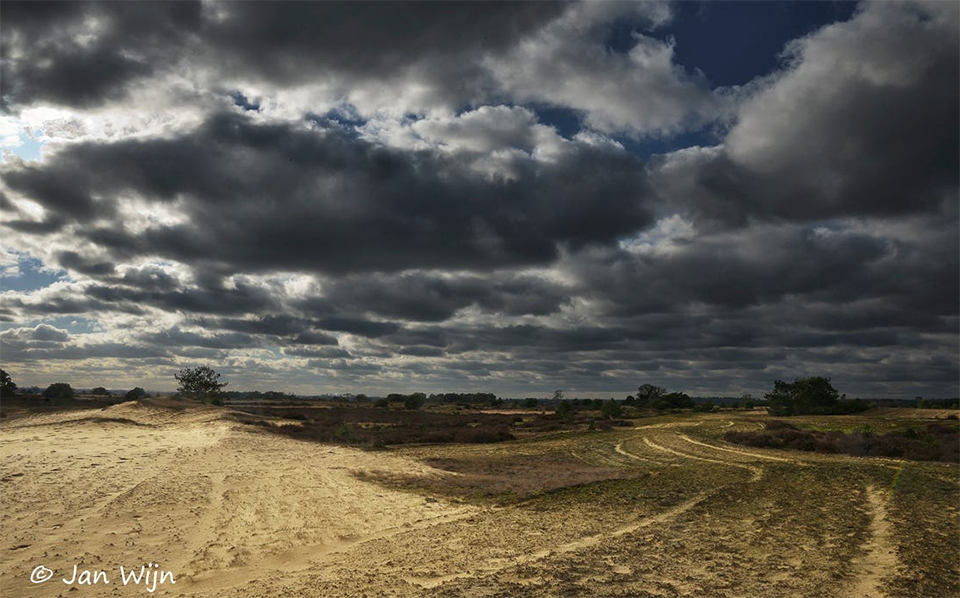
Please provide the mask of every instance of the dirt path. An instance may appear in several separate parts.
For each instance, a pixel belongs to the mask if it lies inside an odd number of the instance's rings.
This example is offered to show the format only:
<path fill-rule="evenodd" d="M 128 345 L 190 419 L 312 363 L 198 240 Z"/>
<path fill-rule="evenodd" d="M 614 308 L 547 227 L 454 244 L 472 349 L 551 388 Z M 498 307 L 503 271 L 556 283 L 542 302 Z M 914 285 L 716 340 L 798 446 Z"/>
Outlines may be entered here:
<path fill-rule="evenodd" d="M 750 457 L 762 460 L 776 461 L 797 464 L 802 464 L 798 460 L 778 457 L 749 451 L 742 450 L 723 447 L 698 441 L 691 438 L 683 434 L 678 434 L 678 437 L 687 442 L 714 450 L 726 452 Z"/>
<path fill-rule="evenodd" d="M 763 474 L 763 468 L 743 464 L 738 462 L 708 458 L 678 451 L 674 449 L 663 446 L 654 442 L 648 437 L 644 437 L 644 442 L 653 449 L 678 456 L 682 458 L 689 459 L 729 466 L 735 467 L 747 470 L 751 472 L 751 482 L 755 482 L 760 480 Z"/>
<path fill-rule="evenodd" d="M 614 446 L 615 453 L 616 452 L 631 459 L 663 465 L 667 464 L 666 462 L 649 457 L 636 455 L 623 449 L 623 442 L 621 441 Z"/>
<path fill-rule="evenodd" d="M 883 598 L 888 595 L 883 591 L 883 578 L 895 574 L 898 561 L 895 547 L 892 541 L 893 529 L 887 518 L 886 498 L 881 490 L 869 486 L 866 490 L 871 519 L 870 528 L 870 537 L 863 547 L 867 553 L 857 565 L 857 576 L 847 595 L 850 598 Z"/>

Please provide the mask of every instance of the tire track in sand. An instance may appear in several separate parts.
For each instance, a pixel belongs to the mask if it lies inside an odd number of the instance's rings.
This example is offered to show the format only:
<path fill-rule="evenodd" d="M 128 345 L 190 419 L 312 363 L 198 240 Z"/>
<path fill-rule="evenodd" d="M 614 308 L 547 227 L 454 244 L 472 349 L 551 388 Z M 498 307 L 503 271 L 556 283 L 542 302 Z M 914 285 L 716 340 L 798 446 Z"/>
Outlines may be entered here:
<path fill-rule="evenodd" d="M 887 517 L 884 493 L 871 485 L 866 489 L 871 518 L 870 527 L 870 537 L 863 546 L 867 554 L 859 561 L 857 577 L 847 593 L 848 598 L 881 598 L 887 595 L 882 590 L 882 578 L 895 572 L 897 568 L 896 546 L 892 543 L 893 531 L 892 526 Z"/>
<path fill-rule="evenodd" d="M 437 587 L 447 582 L 459 579 L 475 579 L 487 577 L 500 572 L 547 558 L 562 555 L 582 549 L 596 546 L 605 540 L 619 537 L 650 526 L 669 522 L 708 498 L 716 492 L 716 490 L 699 495 L 661 513 L 636 521 L 629 525 L 610 531 L 591 535 L 554 547 L 548 548 L 507 560 L 503 562 L 466 572 L 431 577 L 413 576 L 405 577 L 403 580 L 426 589 Z"/>
<path fill-rule="evenodd" d="M 761 468 L 734 462 L 708 458 L 682 452 L 657 444 L 647 437 L 644 437 L 644 442 L 653 449 L 675 455 L 684 458 L 697 460 L 745 469 L 751 472 L 752 476 L 749 482 L 756 482 L 763 476 L 763 469 Z"/>
<path fill-rule="evenodd" d="M 629 452 L 622 448 L 623 440 L 615 445 L 614 450 L 618 453 L 631 459 L 649 462 L 661 465 L 668 465 L 666 462 L 649 457 L 643 456 L 644 457 Z"/>
<path fill-rule="evenodd" d="M 714 450 L 721 451 L 757 458 L 757 459 L 784 462 L 800 465 L 806 465 L 801 462 L 793 459 L 777 457 L 749 451 L 728 448 L 698 441 L 691 438 L 683 434 L 677 434 L 682 439 L 693 444 L 709 448 Z"/>
<path fill-rule="evenodd" d="M 194 593 L 202 590 L 219 589 L 225 585 L 235 586 L 247 583 L 264 576 L 265 572 L 270 571 L 289 573 L 305 570 L 331 556 L 348 551 L 356 546 L 366 543 L 453 522 L 476 515 L 477 511 L 470 509 L 422 519 L 417 522 L 385 529 L 365 536 L 333 542 L 312 544 L 300 546 L 259 559 L 256 563 L 205 571 L 184 579 L 185 585 Z"/>

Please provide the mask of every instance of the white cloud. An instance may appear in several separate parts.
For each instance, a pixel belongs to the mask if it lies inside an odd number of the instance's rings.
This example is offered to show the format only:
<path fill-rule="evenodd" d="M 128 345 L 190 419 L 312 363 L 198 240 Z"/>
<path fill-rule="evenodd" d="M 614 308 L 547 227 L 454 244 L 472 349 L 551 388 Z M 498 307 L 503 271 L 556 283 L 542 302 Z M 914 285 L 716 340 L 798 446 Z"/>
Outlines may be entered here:
<path fill-rule="evenodd" d="M 689 73 L 674 61 L 674 48 L 672 40 L 663 41 L 634 31 L 634 46 L 624 55 L 605 47 L 606 24 L 613 18 L 626 16 L 627 11 L 634 12 L 633 17 L 651 19 L 655 26 L 665 20 L 663 12 L 648 13 L 652 5 L 610 2 L 572 5 L 565 15 L 518 45 L 513 51 L 502 57 L 489 57 L 485 63 L 505 93 L 521 101 L 543 102 L 582 111 L 589 126 L 601 132 L 626 134 L 635 137 L 660 136 L 699 126 L 715 119 L 725 111 L 726 100 L 711 91 L 703 77 L 696 73 Z"/>

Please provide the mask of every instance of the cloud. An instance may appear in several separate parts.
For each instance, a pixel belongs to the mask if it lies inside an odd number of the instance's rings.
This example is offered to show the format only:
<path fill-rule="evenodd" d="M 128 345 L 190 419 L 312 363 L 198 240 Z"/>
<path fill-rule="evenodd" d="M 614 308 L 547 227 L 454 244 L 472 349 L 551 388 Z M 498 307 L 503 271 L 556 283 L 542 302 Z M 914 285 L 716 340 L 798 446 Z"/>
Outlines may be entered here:
<path fill-rule="evenodd" d="M 957 8 L 949 3 L 866 3 L 850 21 L 831 25 L 788 45 L 789 67 L 772 78 L 741 105 L 736 123 L 719 150 L 684 150 L 662 160 L 654 179 L 701 219 L 743 225 L 752 218 L 805 221 L 856 216 L 893 217 L 940 210 L 944 203 L 956 202 L 960 118 L 956 108 L 960 103 L 960 72 L 955 51 L 960 43 Z"/>
<path fill-rule="evenodd" d="M 42 134 L 44 153 L 37 161 L 7 155 L 0 168 L 3 241 L 0 270 L 25 291 L 4 290 L 0 314 L 4 361 L 35 377 L 73 375 L 101 384 L 108 378 L 172 389 L 171 371 L 200 362 L 214 364 L 236 389 L 252 385 L 309 393 L 485 390 L 517 396 L 555 390 L 620 397 L 642 382 L 707 394 L 763 391 L 774 378 L 827 374 L 849 394 L 943 394 L 955 391 L 960 297 L 958 216 L 958 8 L 943 2 L 863 3 L 851 17 L 786 43 L 779 72 L 764 73 L 738 89 L 710 89 L 709 75 L 680 62 L 686 38 L 666 36 L 671 19 L 687 18 L 664 3 L 2 3 L 1 70 L 6 128 Z M 640 159 L 659 143 L 679 150 Z M 53 283 L 33 271 L 64 271 L 63 279 Z"/>
<path fill-rule="evenodd" d="M 488 58 L 486 63 L 505 94 L 523 100 L 568 107 L 581 112 L 590 127 L 599 131 L 636 137 L 659 136 L 701 126 L 714 120 L 726 110 L 726 100 L 712 91 L 702 74 L 688 71 L 675 62 L 673 43 L 655 38 L 640 32 L 668 19 L 661 6 L 643 3 L 609 3 L 601 8 L 589 3 L 570 5 L 565 14 L 516 46 L 506 55 Z M 613 22 L 623 25 L 625 21 L 635 25 L 632 47 L 625 53 L 614 51 L 605 43 Z"/>
<path fill-rule="evenodd" d="M 486 268 L 551 262 L 560 245 L 575 247 L 609 243 L 650 223 L 644 204 L 650 196 L 644 166 L 637 158 L 616 149 L 581 144 L 553 163 L 525 160 L 514 165 L 516 178 L 495 181 L 471 171 L 459 160 L 428 152 L 399 152 L 333 130 L 316 130 L 284 124 L 258 124 L 240 115 L 218 114 L 190 134 L 175 138 L 70 145 L 41 164 L 17 164 L 4 167 L 5 183 L 12 191 L 41 205 L 47 213 L 45 222 L 74 222 L 74 233 L 117 257 L 160 256 L 174 261 L 253 272 L 275 269 L 337 273 L 356 271 L 394 271 L 414 267 Z M 159 208 L 175 203 L 184 221 L 167 225 L 157 222 L 132 235 L 118 215 L 123 196 L 134 196 Z"/>
<path fill-rule="evenodd" d="M 38 6 L 30 2 L 4 2 L 0 12 L 4 31 L 0 72 L 5 83 L 2 106 L 4 111 L 39 102 L 85 107 L 124 97 L 127 85 L 171 65 L 173 51 L 183 51 L 191 33 L 200 27 L 201 7 L 200 2 L 143 2 L 136 5 L 111 2 L 51 2 Z"/>

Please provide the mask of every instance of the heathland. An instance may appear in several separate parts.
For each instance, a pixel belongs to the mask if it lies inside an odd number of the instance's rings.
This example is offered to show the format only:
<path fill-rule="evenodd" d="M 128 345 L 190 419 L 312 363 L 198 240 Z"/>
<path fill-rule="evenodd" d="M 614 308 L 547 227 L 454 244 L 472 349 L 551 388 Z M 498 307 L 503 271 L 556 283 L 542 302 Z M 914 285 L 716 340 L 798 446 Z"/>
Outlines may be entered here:
<path fill-rule="evenodd" d="M 858 596 L 960 596 L 960 475 L 954 452 L 933 449 L 957 441 L 956 410 L 876 409 L 850 415 L 772 417 L 764 410 L 684 411 L 593 421 L 531 409 L 471 409 L 453 406 L 428 411 L 295 402 L 239 402 L 221 407 L 174 399 L 146 399 L 113 405 L 50 411 L 12 410 L 0 425 L 0 482 L 3 495 L 0 594 L 5 597 L 144 596 L 143 586 L 123 585 L 116 571 L 153 564 L 176 579 L 156 588 L 164 596 L 328 597 L 333 596 Z M 75 568 L 105 572 L 110 584 L 68 584 Z M 31 583 L 31 573 L 40 564 L 56 574 L 48 582 Z"/>

